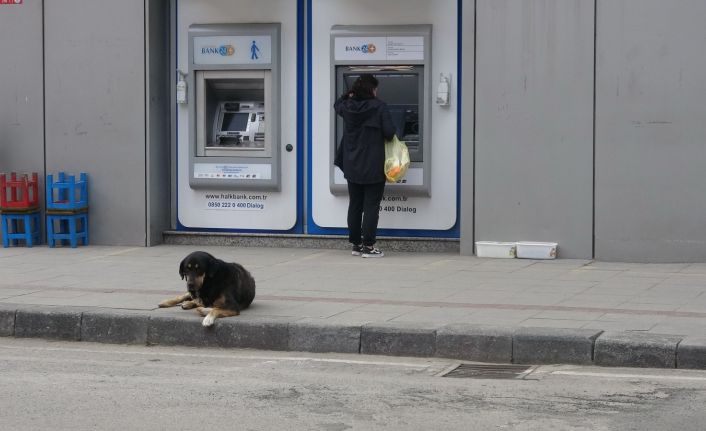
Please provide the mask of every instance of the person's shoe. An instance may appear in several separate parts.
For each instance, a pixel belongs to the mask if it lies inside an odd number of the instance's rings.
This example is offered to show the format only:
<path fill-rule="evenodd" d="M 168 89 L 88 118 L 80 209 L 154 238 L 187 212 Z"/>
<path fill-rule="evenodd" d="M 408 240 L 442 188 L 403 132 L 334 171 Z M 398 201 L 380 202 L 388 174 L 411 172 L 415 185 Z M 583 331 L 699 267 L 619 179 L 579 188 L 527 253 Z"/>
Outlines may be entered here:
<path fill-rule="evenodd" d="M 362 244 L 358 244 L 360 245 L 353 245 L 352 248 L 352 253 L 350 253 L 354 256 L 361 256 L 362 252 L 363 252 L 363 248 Z"/>
<path fill-rule="evenodd" d="M 379 258 L 384 256 L 384 253 L 380 250 L 374 247 L 370 247 L 364 246 L 362 248 L 362 257 L 365 258 Z"/>

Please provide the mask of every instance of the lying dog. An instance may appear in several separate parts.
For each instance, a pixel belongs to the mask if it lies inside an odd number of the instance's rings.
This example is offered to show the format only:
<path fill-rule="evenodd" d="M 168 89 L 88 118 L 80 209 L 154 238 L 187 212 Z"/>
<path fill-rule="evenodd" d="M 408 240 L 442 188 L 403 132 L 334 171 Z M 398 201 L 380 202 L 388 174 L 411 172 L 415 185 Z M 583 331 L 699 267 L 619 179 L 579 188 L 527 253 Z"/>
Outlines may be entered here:
<path fill-rule="evenodd" d="M 202 322 L 203 326 L 208 327 L 213 325 L 216 318 L 236 316 L 251 304 L 255 296 L 255 281 L 249 272 L 241 265 L 237 263 L 228 263 L 216 258 L 210 254 L 202 251 L 196 251 L 185 257 L 181 262 L 179 268 L 179 273 L 182 279 L 186 279 L 186 285 L 188 293 L 159 303 L 159 307 L 171 307 L 181 304 L 182 309 L 195 309 L 200 315 L 205 317 Z"/>

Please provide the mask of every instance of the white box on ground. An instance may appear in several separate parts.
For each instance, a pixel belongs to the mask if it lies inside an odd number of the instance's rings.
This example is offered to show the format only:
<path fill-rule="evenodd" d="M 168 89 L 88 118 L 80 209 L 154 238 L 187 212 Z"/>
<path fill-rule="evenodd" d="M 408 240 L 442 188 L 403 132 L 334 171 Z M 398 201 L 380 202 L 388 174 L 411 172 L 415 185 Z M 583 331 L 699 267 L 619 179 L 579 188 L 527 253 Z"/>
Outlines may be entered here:
<path fill-rule="evenodd" d="M 555 259 L 557 255 L 558 242 L 534 242 L 522 241 L 516 243 L 516 254 L 518 258 L 537 259 Z"/>
<path fill-rule="evenodd" d="M 515 258 L 516 254 L 516 242 L 506 242 L 484 241 L 476 241 L 476 255 L 479 257 L 502 258 Z"/>

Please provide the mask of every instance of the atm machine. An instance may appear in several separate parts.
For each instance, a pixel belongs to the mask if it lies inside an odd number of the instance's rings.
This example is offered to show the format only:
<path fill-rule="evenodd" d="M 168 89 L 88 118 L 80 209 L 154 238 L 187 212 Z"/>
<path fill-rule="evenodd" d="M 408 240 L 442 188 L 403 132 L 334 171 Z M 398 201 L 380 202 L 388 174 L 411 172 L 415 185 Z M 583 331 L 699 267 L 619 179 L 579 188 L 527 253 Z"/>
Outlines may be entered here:
<path fill-rule="evenodd" d="M 354 81 L 362 74 L 371 74 L 379 80 L 378 98 L 386 102 L 396 127 L 398 138 L 406 143 L 409 149 L 411 164 L 405 178 L 396 183 L 386 185 L 386 194 L 403 193 L 408 196 L 430 196 L 431 186 L 431 150 L 430 139 L 431 133 L 430 110 L 431 93 L 430 74 L 431 54 L 430 49 L 431 25 L 353 26 L 335 25 L 331 31 L 331 44 L 333 64 L 331 82 L 334 99 L 352 88 Z M 343 132 L 343 120 L 333 112 L 332 117 L 332 132 L 331 143 L 335 146 L 331 149 L 330 192 L 336 195 L 347 194 L 346 180 L 339 168 L 333 166 L 334 147 L 340 143 Z"/>
<path fill-rule="evenodd" d="M 193 189 L 264 190 L 279 191 L 281 187 L 280 115 L 279 108 L 280 92 L 279 59 L 280 23 L 268 24 L 197 24 L 189 26 L 189 83 L 188 87 L 189 109 L 189 186 Z"/>

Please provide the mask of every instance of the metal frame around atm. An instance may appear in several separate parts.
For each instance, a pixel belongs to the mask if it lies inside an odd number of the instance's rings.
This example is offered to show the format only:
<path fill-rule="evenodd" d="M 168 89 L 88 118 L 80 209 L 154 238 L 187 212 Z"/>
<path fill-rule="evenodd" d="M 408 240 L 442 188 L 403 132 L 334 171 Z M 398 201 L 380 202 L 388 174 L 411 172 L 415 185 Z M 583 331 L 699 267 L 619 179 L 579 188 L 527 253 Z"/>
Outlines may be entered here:
<path fill-rule="evenodd" d="M 189 144 L 189 184 L 191 188 L 200 189 L 263 190 L 279 191 L 281 187 L 281 97 L 280 84 L 281 80 L 280 45 L 281 23 L 253 23 L 237 24 L 194 24 L 189 27 L 189 72 L 188 76 Z M 269 128 L 271 132 L 270 151 L 266 157 L 234 156 L 196 156 L 197 130 L 196 124 L 197 116 L 196 71 L 249 71 L 271 70 L 271 99 L 273 106 L 269 110 L 270 116 L 264 120 L 270 123 Z M 271 36 L 271 63 L 262 64 L 194 64 L 194 37 L 229 36 L 257 36 L 266 35 Z M 199 162 L 208 163 L 261 165 L 271 164 L 271 179 L 262 179 L 229 178 L 223 179 L 194 178 L 194 165 Z M 212 125 L 201 125 L 207 127 Z"/>
<path fill-rule="evenodd" d="M 385 190 L 385 194 L 403 194 L 411 196 L 431 196 L 431 159 L 432 155 L 431 136 L 431 109 L 432 105 L 431 70 L 431 44 L 432 24 L 421 24 L 417 25 L 336 25 L 331 28 L 330 47 L 331 70 L 330 74 L 331 98 L 331 106 L 338 96 L 336 83 L 338 66 L 368 66 L 403 65 L 424 66 L 420 78 L 423 91 L 421 98 L 422 103 L 419 116 L 422 123 L 422 162 L 411 162 L 410 168 L 423 168 L 423 185 L 414 185 L 398 183 L 387 183 Z M 386 60 L 344 60 L 336 61 L 335 56 L 335 38 L 340 37 L 386 37 L 389 36 L 418 36 L 423 38 L 424 48 L 423 60 L 390 61 Z M 336 138 L 336 112 L 331 108 L 330 131 L 330 167 L 329 182 L 331 193 L 337 195 L 347 193 L 347 184 L 335 184 L 335 175 L 336 169 L 333 163 L 336 149 L 339 144 Z"/>

